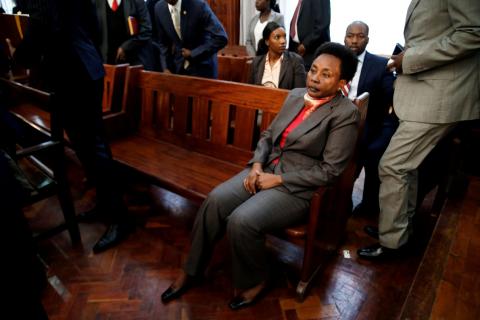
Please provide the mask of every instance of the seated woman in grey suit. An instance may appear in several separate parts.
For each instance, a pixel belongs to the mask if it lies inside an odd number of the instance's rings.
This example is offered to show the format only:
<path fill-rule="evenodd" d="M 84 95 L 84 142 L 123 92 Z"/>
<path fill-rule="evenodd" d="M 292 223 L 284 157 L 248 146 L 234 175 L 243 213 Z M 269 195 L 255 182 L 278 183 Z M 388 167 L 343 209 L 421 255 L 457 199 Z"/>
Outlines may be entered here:
<path fill-rule="evenodd" d="M 202 276 L 209 261 L 214 245 L 226 231 L 231 251 L 233 270 L 233 283 L 236 293 L 229 305 L 233 310 L 252 304 L 266 287 L 269 272 L 265 244 L 265 234 L 291 225 L 306 217 L 312 195 L 319 186 L 331 184 L 343 171 L 354 150 L 359 116 L 358 110 L 349 99 L 342 96 L 340 89 L 354 77 L 358 60 L 351 50 L 337 43 L 326 43 L 319 48 L 318 53 L 307 76 L 307 88 L 292 89 L 280 111 L 267 130 L 262 133 L 252 159 L 243 171 L 215 188 L 203 203 L 198 211 L 192 232 L 192 245 L 183 269 L 178 277 L 162 295 L 162 301 L 167 302 L 180 296 Z"/>
<path fill-rule="evenodd" d="M 263 38 L 259 41 L 257 55 L 253 60 L 249 79 L 249 83 L 267 86 L 276 88 L 289 89 L 305 87 L 305 80 L 306 76 L 303 58 L 298 54 L 286 50 L 286 33 L 283 27 L 275 22 L 269 22 L 263 30 Z"/>
<path fill-rule="evenodd" d="M 259 13 L 257 14 L 250 20 L 247 33 L 246 45 L 247 51 L 250 56 L 255 56 L 256 54 L 258 42 L 262 37 L 263 30 L 268 22 L 273 21 L 278 23 L 279 25 L 284 26 L 284 19 L 283 15 L 273 10 L 276 4 L 276 0 L 255 0 L 255 6 Z"/>

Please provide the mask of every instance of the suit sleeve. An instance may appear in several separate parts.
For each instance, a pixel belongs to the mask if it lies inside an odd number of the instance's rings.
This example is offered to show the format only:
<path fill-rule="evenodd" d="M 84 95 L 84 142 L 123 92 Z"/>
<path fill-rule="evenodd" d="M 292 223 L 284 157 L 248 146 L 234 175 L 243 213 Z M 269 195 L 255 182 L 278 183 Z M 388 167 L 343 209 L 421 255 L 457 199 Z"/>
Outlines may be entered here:
<path fill-rule="evenodd" d="M 294 193 L 303 191 L 307 188 L 313 188 L 324 185 L 328 185 L 334 182 L 337 177 L 341 174 L 346 167 L 350 158 L 353 154 L 358 133 L 359 112 L 355 107 L 349 114 L 343 115 L 332 126 L 329 132 L 323 155 L 323 160 L 311 168 L 307 169 L 288 172 L 282 174 L 283 185 L 291 192 Z"/>
<path fill-rule="evenodd" d="M 414 47 L 408 48 L 405 52 L 402 63 L 403 73 L 407 74 L 411 74 L 428 70 L 460 59 L 480 49 L 480 25 L 479 21 L 480 13 L 480 1 L 476 0 L 448 0 L 448 8 L 449 20 L 452 26 L 453 32 L 447 34 L 441 39 L 436 38 Z"/>
<path fill-rule="evenodd" d="M 293 87 L 290 89 L 297 88 L 302 88 L 306 86 L 306 75 L 304 63 L 303 58 L 300 56 L 295 56 L 293 60 L 294 64 L 294 80 Z"/>
<path fill-rule="evenodd" d="M 330 25 L 331 16 L 330 1 L 328 0 L 320 0 L 316 1 L 310 1 L 311 5 L 309 9 L 312 11 L 309 13 L 314 19 L 313 24 L 313 28 L 303 40 L 302 42 L 306 49 L 309 50 L 312 48 L 316 48 L 323 39 L 325 34 L 328 30 Z"/>
<path fill-rule="evenodd" d="M 223 27 L 218 19 L 211 10 L 209 6 L 205 2 L 202 5 L 203 8 L 202 13 L 203 14 L 202 19 L 204 29 L 207 34 L 204 42 L 199 46 L 191 50 L 191 59 L 201 58 L 205 57 L 210 56 L 217 52 L 227 44 L 228 38 L 226 33 Z"/>
<path fill-rule="evenodd" d="M 135 35 L 126 40 L 121 46 L 126 52 L 131 51 L 139 47 L 144 45 L 146 41 L 150 40 L 152 36 L 152 27 L 149 14 L 146 6 L 144 0 L 132 0 L 134 5 L 135 12 L 130 12 L 130 15 L 134 17 L 137 20 L 139 32 Z"/>
<path fill-rule="evenodd" d="M 247 30 L 247 34 L 246 45 L 247 53 L 251 56 L 255 56 L 256 54 L 254 40 L 252 37 L 252 31 L 254 27 L 254 21 L 256 21 L 255 16 L 250 20 L 248 29 Z"/>

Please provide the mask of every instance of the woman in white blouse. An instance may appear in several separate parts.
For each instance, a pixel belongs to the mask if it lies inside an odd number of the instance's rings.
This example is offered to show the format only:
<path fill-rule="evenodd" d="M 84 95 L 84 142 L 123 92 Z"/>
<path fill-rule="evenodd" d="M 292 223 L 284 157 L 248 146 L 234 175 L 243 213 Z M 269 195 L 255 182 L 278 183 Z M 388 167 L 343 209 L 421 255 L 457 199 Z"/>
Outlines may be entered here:
<path fill-rule="evenodd" d="M 284 19 L 283 15 L 271 9 L 275 8 L 276 0 L 255 0 L 255 6 L 259 13 L 254 16 L 251 20 L 249 24 L 247 36 L 246 45 L 247 51 L 250 56 L 255 56 L 257 50 L 258 42 L 262 37 L 263 30 L 267 23 L 271 21 L 277 22 L 279 25 L 284 26 Z"/>

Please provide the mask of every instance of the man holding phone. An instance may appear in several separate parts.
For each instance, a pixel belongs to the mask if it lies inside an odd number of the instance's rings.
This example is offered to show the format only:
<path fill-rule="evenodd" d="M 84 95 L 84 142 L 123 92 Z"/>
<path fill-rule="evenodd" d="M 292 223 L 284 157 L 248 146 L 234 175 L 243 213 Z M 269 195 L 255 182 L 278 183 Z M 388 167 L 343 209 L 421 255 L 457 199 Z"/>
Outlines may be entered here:
<path fill-rule="evenodd" d="M 379 243 L 358 250 L 358 256 L 366 258 L 378 258 L 390 255 L 406 245 L 412 232 L 411 220 L 414 214 L 417 197 L 417 168 L 440 140 L 444 137 L 461 121 L 480 119 L 480 28 L 479 24 L 480 4 L 479 0 L 433 0 L 429 1 L 412 0 L 407 12 L 405 31 L 405 50 L 391 57 L 392 61 L 389 67 L 394 67 L 398 75 L 395 86 L 394 108 L 399 120 L 399 126 L 380 162 L 379 173 L 381 182 L 379 197 L 380 202 Z"/>

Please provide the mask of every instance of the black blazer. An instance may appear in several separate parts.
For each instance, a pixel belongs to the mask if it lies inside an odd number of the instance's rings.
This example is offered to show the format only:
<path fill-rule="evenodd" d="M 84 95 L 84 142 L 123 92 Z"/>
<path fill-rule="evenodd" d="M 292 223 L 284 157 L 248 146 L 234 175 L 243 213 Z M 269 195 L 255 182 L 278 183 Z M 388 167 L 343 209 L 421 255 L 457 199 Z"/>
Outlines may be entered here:
<path fill-rule="evenodd" d="M 306 47 L 306 52 L 303 58 L 307 67 L 312 64 L 315 51 L 322 43 L 330 41 L 330 23 L 331 17 L 330 0 L 303 0 L 300 10 L 297 22 L 297 26 L 299 41 Z M 297 44 L 290 38 L 289 45 L 289 50 L 295 51 Z"/>
<path fill-rule="evenodd" d="M 369 104 L 365 132 L 365 137 L 367 141 L 371 141 L 379 135 L 384 121 L 386 117 L 391 117 L 393 116 L 388 114 L 389 108 L 393 103 L 393 83 L 395 79 L 393 73 L 388 71 L 386 67 L 387 62 L 386 58 L 371 54 L 366 51 L 359 81 L 357 95 L 359 95 L 365 92 L 369 92 L 370 94 Z"/>
<path fill-rule="evenodd" d="M 285 51 L 282 59 L 279 80 L 279 88 L 285 89 L 289 90 L 295 88 L 305 87 L 306 83 L 306 74 L 302 57 L 295 53 L 291 52 Z M 261 83 L 265 68 L 266 55 L 256 56 L 253 61 L 249 79 L 249 83 L 253 84 L 262 85 Z"/>

